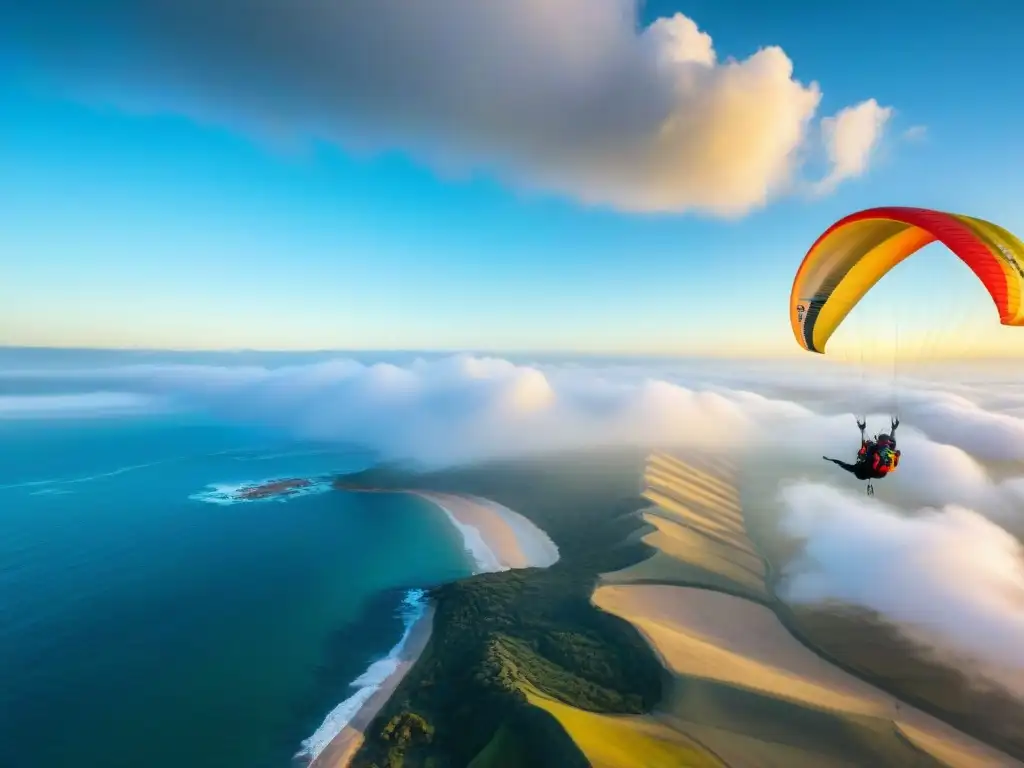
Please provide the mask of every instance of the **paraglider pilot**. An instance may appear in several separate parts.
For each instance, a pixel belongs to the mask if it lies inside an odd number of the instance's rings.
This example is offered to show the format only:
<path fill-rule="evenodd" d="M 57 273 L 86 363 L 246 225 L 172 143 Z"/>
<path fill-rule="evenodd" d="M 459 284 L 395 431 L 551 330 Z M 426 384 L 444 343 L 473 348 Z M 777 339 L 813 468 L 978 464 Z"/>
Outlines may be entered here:
<path fill-rule="evenodd" d="M 824 456 L 823 459 L 831 462 L 854 475 L 858 480 L 868 480 L 867 493 L 873 496 L 873 486 L 871 480 L 884 478 L 898 467 L 901 453 L 896 447 L 895 432 L 900 423 L 898 418 L 892 418 L 890 433 L 881 433 L 873 440 L 868 440 L 865 435 L 866 422 L 858 420 L 857 424 L 861 434 L 861 445 L 857 455 L 856 462 L 852 464 Z"/>

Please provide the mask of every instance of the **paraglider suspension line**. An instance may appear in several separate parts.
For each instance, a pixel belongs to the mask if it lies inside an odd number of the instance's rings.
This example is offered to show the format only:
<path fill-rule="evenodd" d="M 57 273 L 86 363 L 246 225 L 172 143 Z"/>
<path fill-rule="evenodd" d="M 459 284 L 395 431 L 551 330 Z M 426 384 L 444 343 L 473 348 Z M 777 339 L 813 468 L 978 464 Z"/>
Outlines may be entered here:
<path fill-rule="evenodd" d="M 892 373 L 893 375 L 893 410 L 891 415 L 898 419 L 900 414 L 900 395 L 899 384 L 898 361 L 900 342 L 900 328 L 899 319 L 897 318 L 894 324 L 895 338 Z"/>

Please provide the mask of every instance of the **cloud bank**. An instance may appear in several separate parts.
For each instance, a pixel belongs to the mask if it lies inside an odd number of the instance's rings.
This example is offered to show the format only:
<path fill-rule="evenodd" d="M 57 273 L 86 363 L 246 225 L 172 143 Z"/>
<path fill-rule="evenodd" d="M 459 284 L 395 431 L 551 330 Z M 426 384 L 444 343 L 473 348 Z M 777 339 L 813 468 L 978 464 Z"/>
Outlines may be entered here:
<path fill-rule="evenodd" d="M 520 188 L 554 193 L 588 203 L 641 212 L 697 211 L 724 216 L 742 215 L 799 186 L 801 163 L 812 150 L 813 123 L 822 95 L 818 85 L 796 81 L 792 62 L 780 47 L 767 45 L 743 59 L 720 58 L 709 35 L 678 12 L 639 28 L 639 0 L 433 0 L 427 4 L 391 0 L 222 0 L 214 4 L 201 0 L 37 0 L 31 3 L 7 3 L 0 12 L 0 46 L 10 64 L 47 72 L 84 94 L 143 111 L 169 110 L 270 135 L 324 140 L 367 151 L 402 149 L 449 173 L 488 172 Z M 821 190 L 863 173 L 891 112 L 871 98 L 822 121 L 831 166 Z"/>
<path fill-rule="evenodd" d="M 1024 548 L 1016 537 L 978 513 L 958 505 L 925 509 L 910 517 L 878 500 L 867 500 L 816 482 L 787 485 L 781 492 L 791 514 L 785 519 L 790 532 L 807 540 L 803 561 L 793 564 L 786 591 L 788 599 L 798 602 L 815 602 L 830 598 L 871 608 L 894 621 L 917 640 L 956 653 L 1019 696 L 1024 696 Z"/>
<path fill-rule="evenodd" d="M 740 454 L 745 498 L 760 500 L 750 513 L 776 515 L 805 543 L 806 556 L 789 574 L 795 599 L 832 597 L 871 607 L 952 656 L 974 658 L 986 674 L 1013 681 L 1024 663 L 1024 581 L 1017 539 L 1024 534 L 1024 391 L 1015 381 L 988 384 L 976 366 L 969 381 L 957 375 L 901 383 L 900 470 L 877 485 L 877 497 L 866 498 L 862 484 L 821 458 L 822 454 L 852 460 L 859 441 L 852 414 L 866 411 L 872 431 L 887 427 L 893 385 L 881 379 L 859 381 L 841 367 L 691 361 L 661 364 L 572 362 L 520 365 L 500 358 L 461 356 L 372 364 L 339 357 L 301 365 L 205 365 L 173 363 L 36 370 L 0 365 L 0 419 L 21 415 L 64 417 L 58 405 L 93 406 L 197 410 L 224 419 L 279 428 L 296 437 L 365 444 L 388 458 L 413 460 L 431 466 L 547 451 L 622 445 L 734 450 Z"/>

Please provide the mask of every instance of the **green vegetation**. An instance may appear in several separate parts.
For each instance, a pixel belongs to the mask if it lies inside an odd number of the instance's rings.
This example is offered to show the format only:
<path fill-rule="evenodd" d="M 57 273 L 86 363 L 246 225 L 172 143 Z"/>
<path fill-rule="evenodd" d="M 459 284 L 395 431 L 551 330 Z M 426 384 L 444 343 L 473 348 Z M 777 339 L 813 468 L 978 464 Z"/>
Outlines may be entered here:
<path fill-rule="evenodd" d="M 404 712 L 390 719 L 381 732 L 382 740 L 394 744 L 399 748 L 404 749 L 416 744 L 428 743 L 432 740 L 433 729 L 420 715 Z"/>
<path fill-rule="evenodd" d="M 567 768 L 590 765 L 554 717 L 529 703 L 527 690 L 598 713 L 638 714 L 650 710 L 661 697 L 664 672 L 642 637 L 629 623 L 594 608 L 589 601 L 599 573 L 624 568 L 649 556 L 653 550 L 641 543 L 622 544 L 644 522 L 634 513 L 648 505 L 638 494 L 644 454 L 635 453 L 507 462 L 417 476 L 414 480 L 395 470 L 370 472 L 345 481 L 371 488 L 402 488 L 413 482 L 417 488 L 479 494 L 516 510 L 547 531 L 560 549 L 560 562 L 548 569 L 528 569 L 485 574 L 434 589 L 431 595 L 436 605 L 433 635 L 421 658 L 368 730 L 366 742 L 352 764 L 358 768 L 450 768 L 508 766 Z M 413 716 L 422 718 L 432 738 L 395 743 L 391 723 Z M 514 738 L 517 748 L 510 753 L 501 748 Z"/>
<path fill-rule="evenodd" d="M 515 734 L 507 723 L 500 727 L 491 740 L 469 765 L 468 768 L 529 768 L 528 758 L 521 745 L 523 740 Z"/>

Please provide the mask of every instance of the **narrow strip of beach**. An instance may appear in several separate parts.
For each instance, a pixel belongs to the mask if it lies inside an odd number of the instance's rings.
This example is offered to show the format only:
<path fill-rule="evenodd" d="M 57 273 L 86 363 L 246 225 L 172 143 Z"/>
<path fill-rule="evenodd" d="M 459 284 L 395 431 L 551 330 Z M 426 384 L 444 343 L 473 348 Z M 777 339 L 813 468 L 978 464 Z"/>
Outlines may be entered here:
<path fill-rule="evenodd" d="M 413 617 L 403 638 L 387 657 L 373 664 L 367 672 L 352 685 L 363 686 L 357 693 L 334 709 L 314 735 L 303 744 L 303 751 L 296 756 L 297 764 L 318 768 L 346 768 L 363 742 L 365 731 L 412 667 L 429 642 L 433 623 L 434 608 L 424 603 Z M 547 567 L 555 563 L 559 556 L 557 547 L 545 533 L 525 517 L 490 500 L 459 494 L 409 490 L 400 492 L 409 493 L 429 501 L 442 511 L 463 537 L 465 549 L 474 562 L 474 574 L 530 567 Z M 383 665 L 384 678 L 379 679 L 372 672 L 379 665 Z"/>

